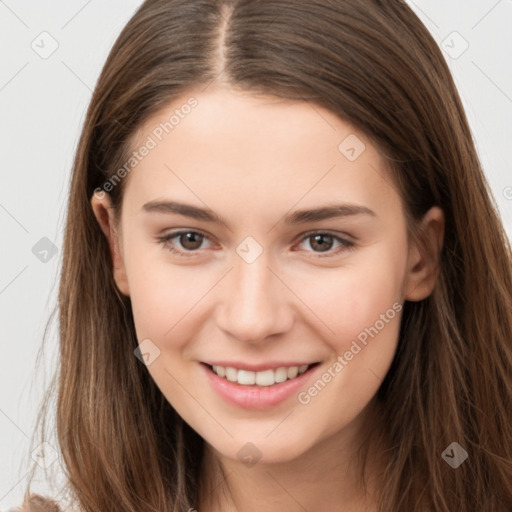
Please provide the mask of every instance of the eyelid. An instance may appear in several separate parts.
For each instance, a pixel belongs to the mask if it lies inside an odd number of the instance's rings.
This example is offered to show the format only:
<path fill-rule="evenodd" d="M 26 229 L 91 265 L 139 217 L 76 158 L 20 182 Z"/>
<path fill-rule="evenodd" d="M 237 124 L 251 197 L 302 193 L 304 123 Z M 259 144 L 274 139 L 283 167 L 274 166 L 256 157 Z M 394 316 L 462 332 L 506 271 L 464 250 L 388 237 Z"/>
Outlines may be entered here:
<path fill-rule="evenodd" d="M 193 228 L 188 229 L 180 228 L 162 235 L 157 236 L 157 240 L 165 246 L 170 245 L 170 240 L 179 236 L 183 234 L 190 233 L 195 233 L 201 235 L 205 239 L 211 242 L 211 237 L 199 229 Z M 198 255 L 201 250 L 188 251 L 181 249 L 174 248 L 170 251 L 182 254 L 186 256 L 191 256 Z"/>
<path fill-rule="evenodd" d="M 331 237 L 340 243 L 340 247 L 336 249 L 331 249 L 322 254 L 322 252 L 306 251 L 314 255 L 315 258 L 329 257 L 333 257 L 347 250 L 353 250 L 355 247 L 355 238 L 346 234 L 340 234 L 327 230 L 316 229 L 301 234 L 295 239 L 294 244 L 298 242 L 302 243 L 314 235 L 326 235 Z M 165 246 L 171 245 L 170 240 L 186 233 L 195 233 L 200 235 L 205 239 L 211 242 L 211 237 L 201 230 L 194 228 L 180 228 L 157 237 L 158 241 Z M 188 257 L 193 257 L 201 254 L 202 250 L 200 249 L 190 251 L 184 250 L 171 246 L 168 250 L 174 253 Z"/>
<path fill-rule="evenodd" d="M 316 229 L 303 233 L 299 236 L 299 243 L 303 242 L 314 235 L 326 235 L 331 237 L 339 243 L 340 247 L 323 252 L 305 251 L 314 255 L 313 258 L 326 258 L 335 257 L 348 250 L 353 250 L 356 246 L 354 237 L 327 230 Z"/>
<path fill-rule="evenodd" d="M 314 235 L 322 234 L 331 236 L 337 239 L 355 243 L 356 239 L 355 237 L 351 236 L 346 233 L 342 233 L 326 229 L 325 230 L 319 229 L 315 229 L 302 233 L 297 237 L 298 241 Z"/>

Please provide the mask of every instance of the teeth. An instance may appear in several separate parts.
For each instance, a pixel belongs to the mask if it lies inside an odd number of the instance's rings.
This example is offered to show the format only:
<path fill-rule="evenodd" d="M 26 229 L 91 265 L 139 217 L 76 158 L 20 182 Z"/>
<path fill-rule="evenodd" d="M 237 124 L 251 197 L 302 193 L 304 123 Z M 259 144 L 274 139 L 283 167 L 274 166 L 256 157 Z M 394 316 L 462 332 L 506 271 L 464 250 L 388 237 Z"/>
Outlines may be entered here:
<path fill-rule="evenodd" d="M 298 373 L 299 369 L 299 367 L 295 367 L 289 367 L 287 370 L 287 377 L 290 379 L 296 377 Z"/>
<path fill-rule="evenodd" d="M 229 381 L 244 385 L 250 385 L 269 386 L 286 381 L 288 379 L 292 379 L 303 373 L 308 369 L 309 365 L 305 365 L 289 367 L 281 367 L 274 370 L 270 369 L 256 372 L 245 370 L 241 370 L 231 367 L 226 367 L 215 365 L 212 366 L 213 371 L 219 376 L 225 378 Z"/>

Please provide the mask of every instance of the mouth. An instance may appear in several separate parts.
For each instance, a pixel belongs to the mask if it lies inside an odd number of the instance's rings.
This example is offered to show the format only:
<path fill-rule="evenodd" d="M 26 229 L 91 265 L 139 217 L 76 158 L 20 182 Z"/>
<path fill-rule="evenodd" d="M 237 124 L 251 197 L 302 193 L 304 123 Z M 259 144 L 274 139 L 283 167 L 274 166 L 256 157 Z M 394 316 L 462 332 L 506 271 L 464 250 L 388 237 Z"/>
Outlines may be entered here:
<path fill-rule="evenodd" d="M 250 388 L 261 388 L 273 386 L 296 379 L 321 363 L 316 362 L 315 363 L 289 366 L 280 366 L 276 368 L 270 368 L 253 371 L 246 369 L 237 368 L 232 366 L 225 366 L 213 364 L 202 363 L 210 372 L 227 381 Z"/>
<path fill-rule="evenodd" d="M 261 411 L 269 409 L 285 403 L 292 403 L 288 401 L 314 380 L 322 367 L 320 362 L 309 364 L 301 364 L 297 361 L 287 363 L 283 362 L 264 365 L 254 365 L 224 361 L 210 361 L 209 363 L 201 362 L 200 366 L 209 385 L 224 401 L 236 407 L 248 410 Z"/>

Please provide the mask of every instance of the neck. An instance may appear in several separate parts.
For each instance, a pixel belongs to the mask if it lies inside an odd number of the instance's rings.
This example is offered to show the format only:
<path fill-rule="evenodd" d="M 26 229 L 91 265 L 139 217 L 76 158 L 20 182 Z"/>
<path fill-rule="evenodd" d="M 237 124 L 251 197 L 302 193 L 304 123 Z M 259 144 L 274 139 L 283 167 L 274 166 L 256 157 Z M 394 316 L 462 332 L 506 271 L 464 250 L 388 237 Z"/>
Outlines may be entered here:
<path fill-rule="evenodd" d="M 338 432 L 324 439 L 294 459 L 276 463 L 259 463 L 249 468 L 239 461 L 224 457 L 209 444 L 205 442 L 205 454 L 202 462 L 200 494 L 198 510 L 207 510 L 211 512 L 254 512 L 264 510 L 270 512 L 286 510 L 290 512 L 303 512 L 307 510 L 330 510 L 342 512 L 375 512 L 378 478 L 384 468 L 383 447 L 377 441 L 378 435 L 369 436 L 369 429 L 374 418 L 373 408 L 368 407 L 356 420 Z M 371 455 L 367 464 L 362 464 L 361 456 L 366 449 Z"/>

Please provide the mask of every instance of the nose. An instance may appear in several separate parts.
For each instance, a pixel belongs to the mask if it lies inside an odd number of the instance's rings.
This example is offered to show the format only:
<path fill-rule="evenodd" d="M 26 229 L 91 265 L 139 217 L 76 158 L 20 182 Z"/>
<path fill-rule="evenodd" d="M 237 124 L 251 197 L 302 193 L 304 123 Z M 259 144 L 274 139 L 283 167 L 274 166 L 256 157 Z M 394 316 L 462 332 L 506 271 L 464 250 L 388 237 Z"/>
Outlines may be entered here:
<path fill-rule="evenodd" d="M 219 303 L 216 309 L 216 322 L 219 328 L 236 340 L 246 343 L 257 344 L 264 342 L 271 336 L 286 333 L 293 324 L 294 314 L 291 302 L 292 293 L 284 283 L 283 276 L 279 276 L 279 272 L 270 267 L 265 250 L 254 262 L 248 263 L 235 254 L 234 259 L 234 268 L 222 282 Z"/>

